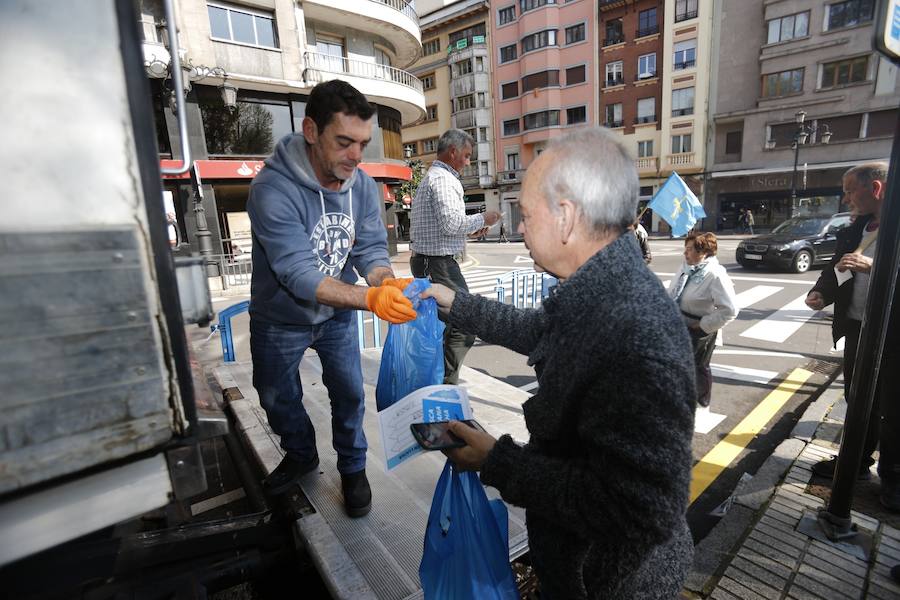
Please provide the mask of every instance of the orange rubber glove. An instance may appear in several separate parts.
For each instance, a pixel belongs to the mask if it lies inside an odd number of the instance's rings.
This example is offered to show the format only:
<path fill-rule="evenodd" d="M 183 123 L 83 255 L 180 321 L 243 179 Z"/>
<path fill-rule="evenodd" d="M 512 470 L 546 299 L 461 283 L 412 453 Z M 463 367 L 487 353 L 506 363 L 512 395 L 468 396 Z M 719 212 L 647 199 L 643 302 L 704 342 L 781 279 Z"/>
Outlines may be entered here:
<path fill-rule="evenodd" d="M 377 287 L 370 287 L 366 294 L 366 307 L 380 318 L 395 324 L 405 323 L 416 318 L 417 314 L 409 299 L 405 297 L 399 289 L 390 285 L 384 285 Z"/>
<path fill-rule="evenodd" d="M 386 278 L 382 280 L 381 286 L 392 286 L 397 288 L 402 291 L 413 281 L 413 277 L 407 278 Z"/>

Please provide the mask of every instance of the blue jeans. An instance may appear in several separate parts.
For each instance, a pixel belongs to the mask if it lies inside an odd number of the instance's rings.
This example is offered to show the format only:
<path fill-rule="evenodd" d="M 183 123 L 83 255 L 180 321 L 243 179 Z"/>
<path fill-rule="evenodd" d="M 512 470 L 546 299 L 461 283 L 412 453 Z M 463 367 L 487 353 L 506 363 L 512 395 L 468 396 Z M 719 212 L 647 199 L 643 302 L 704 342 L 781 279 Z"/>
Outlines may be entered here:
<path fill-rule="evenodd" d="M 356 322 L 352 310 L 339 310 L 333 318 L 321 324 L 308 326 L 274 324 L 251 319 L 250 328 L 251 336 L 250 340 L 253 368 L 253 384 L 256 389 L 272 430 L 281 437 L 281 446 L 291 457 L 301 461 L 310 460 L 316 453 L 315 429 L 302 403 L 303 393 L 298 368 L 307 348 L 316 349 L 323 368 L 323 382 L 327 388 L 331 405 L 333 445 L 338 454 L 337 469 L 342 474 L 354 473 L 365 468 L 367 441 L 363 430 L 364 396 Z"/>

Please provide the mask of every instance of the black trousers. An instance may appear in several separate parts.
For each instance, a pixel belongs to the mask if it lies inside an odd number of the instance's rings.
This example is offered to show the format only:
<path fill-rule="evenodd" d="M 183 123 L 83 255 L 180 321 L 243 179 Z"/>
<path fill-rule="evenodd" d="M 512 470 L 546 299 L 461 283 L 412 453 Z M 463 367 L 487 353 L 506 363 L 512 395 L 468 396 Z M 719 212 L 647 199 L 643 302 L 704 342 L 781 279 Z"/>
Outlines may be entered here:
<path fill-rule="evenodd" d="M 410 259 L 410 266 L 413 275 L 418 278 L 428 278 L 434 283 L 440 283 L 456 291 L 462 290 L 468 292 L 468 288 L 457 262 L 452 256 L 431 256 L 415 254 Z M 474 343 L 475 336 L 464 332 L 447 323 L 444 332 L 443 342 L 444 350 L 444 384 L 458 384 L 459 372 L 466 355 Z"/>
<path fill-rule="evenodd" d="M 847 323 L 848 327 L 845 339 L 843 359 L 843 368 L 845 397 L 849 402 L 849 395 L 854 369 L 861 326 L 861 321 L 849 320 Z M 878 446 L 881 416 L 879 404 L 880 394 L 877 389 L 869 421 L 863 449 L 862 466 L 868 467 L 876 463 L 872 455 Z"/>
<path fill-rule="evenodd" d="M 694 355 L 695 364 L 696 396 L 698 405 L 702 407 L 708 407 L 711 399 L 712 376 L 710 366 L 711 359 L 714 351 L 717 331 L 708 334 L 700 330 L 689 329 Z"/>

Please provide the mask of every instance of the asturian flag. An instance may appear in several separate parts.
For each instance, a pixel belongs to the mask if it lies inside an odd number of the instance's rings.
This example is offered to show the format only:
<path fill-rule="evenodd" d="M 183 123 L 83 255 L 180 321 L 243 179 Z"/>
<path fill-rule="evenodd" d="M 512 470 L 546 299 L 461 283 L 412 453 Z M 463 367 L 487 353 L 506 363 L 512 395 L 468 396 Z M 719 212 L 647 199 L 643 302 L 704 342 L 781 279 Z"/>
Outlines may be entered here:
<path fill-rule="evenodd" d="M 673 172 L 665 183 L 657 192 L 647 206 L 671 225 L 673 237 L 681 237 L 686 235 L 694 226 L 699 219 L 707 216 L 699 201 L 676 172 Z"/>

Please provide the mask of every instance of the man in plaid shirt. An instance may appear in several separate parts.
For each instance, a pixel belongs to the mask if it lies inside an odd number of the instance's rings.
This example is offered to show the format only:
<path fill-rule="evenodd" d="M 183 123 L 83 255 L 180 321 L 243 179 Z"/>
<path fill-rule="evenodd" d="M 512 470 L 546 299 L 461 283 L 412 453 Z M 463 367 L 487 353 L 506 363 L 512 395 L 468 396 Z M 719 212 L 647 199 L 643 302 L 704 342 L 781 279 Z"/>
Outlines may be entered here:
<path fill-rule="evenodd" d="M 474 142 L 470 135 L 460 129 L 450 129 L 438 140 L 437 157 L 420 183 L 412 204 L 410 233 L 412 256 L 409 263 L 414 277 L 428 277 L 432 282 L 444 284 L 452 289 L 468 291 L 467 285 L 454 256 L 464 251 L 467 236 L 476 238 L 501 219 L 501 213 L 493 211 L 466 216 L 463 191 L 458 172 L 469 164 Z M 476 337 L 446 324 L 444 335 L 444 384 L 456 384 L 464 357 L 473 344 Z"/>

